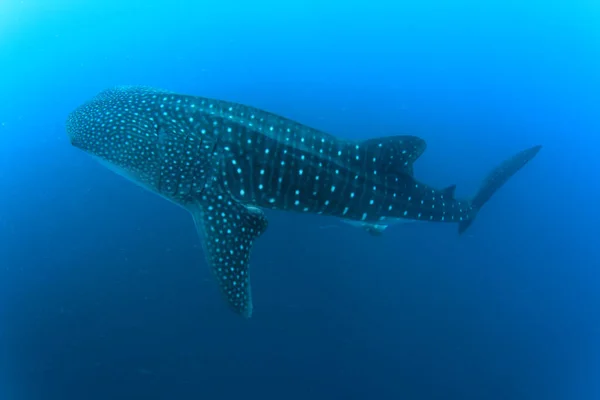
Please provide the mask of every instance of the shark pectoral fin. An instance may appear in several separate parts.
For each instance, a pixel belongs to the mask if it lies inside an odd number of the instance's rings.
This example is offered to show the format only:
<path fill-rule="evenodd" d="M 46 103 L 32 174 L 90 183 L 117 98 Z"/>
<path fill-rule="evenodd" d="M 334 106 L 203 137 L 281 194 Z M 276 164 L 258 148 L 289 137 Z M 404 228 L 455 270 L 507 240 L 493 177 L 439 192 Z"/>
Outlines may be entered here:
<path fill-rule="evenodd" d="M 225 195 L 215 195 L 189 208 L 192 214 L 199 234 L 201 238 L 208 263 L 219 284 L 221 292 L 229 306 L 237 313 L 247 318 L 252 315 L 252 297 L 249 272 L 249 259 L 254 240 L 258 238 L 267 228 L 268 222 L 262 211 L 258 208 L 246 206 Z"/>

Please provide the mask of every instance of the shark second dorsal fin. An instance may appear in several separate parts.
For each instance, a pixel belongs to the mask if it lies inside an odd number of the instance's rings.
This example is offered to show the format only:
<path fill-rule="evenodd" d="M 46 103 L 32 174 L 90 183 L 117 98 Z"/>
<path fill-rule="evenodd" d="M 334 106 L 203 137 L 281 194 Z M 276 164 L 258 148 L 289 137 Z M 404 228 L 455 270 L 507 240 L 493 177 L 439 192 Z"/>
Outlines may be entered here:
<path fill-rule="evenodd" d="M 267 228 L 268 222 L 262 211 L 254 207 L 249 207 L 239 203 L 228 195 L 222 194 L 207 194 L 202 201 L 188 207 L 194 219 L 205 253 L 208 263 L 218 282 L 221 292 L 229 306 L 237 313 L 249 319 L 252 313 L 252 297 L 249 272 L 249 260 L 254 240 L 258 238 Z"/>
<path fill-rule="evenodd" d="M 408 135 L 397 135 L 393 136 L 376 138 L 365 140 L 355 145 L 360 147 L 362 157 L 352 160 L 360 167 L 371 166 L 380 173 L 384 175 L 390 175 L 406 174 L 413 177 L 413 164 L 422 154 L 426 148 L 426 142 L 422 139 L 416 136 Z"/>

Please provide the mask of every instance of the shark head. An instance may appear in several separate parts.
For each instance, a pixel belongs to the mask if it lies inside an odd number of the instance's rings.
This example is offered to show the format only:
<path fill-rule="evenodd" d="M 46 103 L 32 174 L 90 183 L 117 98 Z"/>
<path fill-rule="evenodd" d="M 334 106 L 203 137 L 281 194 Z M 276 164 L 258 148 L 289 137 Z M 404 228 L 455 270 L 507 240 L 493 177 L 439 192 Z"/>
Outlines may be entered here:
<path fill-rule="evenodd" d="M 67 134 L 72 145 L 92 155 L 108 168 L 146 188 L 166 197 L 180 201 L 202 191 L 212 175 L 213 141 L 210 134 L 206 134 L 205 130 L 197 131 L 194 123 L 195 107 L 187 98 L 165 91 L 160 91 L 143 87 L 131 87 L 127 86 L 106 90 L 78 108 L 69 115 L 66 126 Z"/>
<path fill-rule="evenodd" d="M 250 252 L 254 241 L 266 230 L 268 223 L 261 209 L 237 202 L 217 178 L 223 176 L 221 170 L 223 154 L 229 147 L 223 144 L 223 138 L 230 131 L 218 109 L 224 104 L 209 99 L 175 94 L 157 89 L 141 87 L 120 87 L 102 92 L 70 114 L 66 124 L 67 134 L 72 145 L 92 155 L 107 167 L 141 186 L 170 200 L 191 212 L 210 267 L 229 306 L 240 315 L 250 318 L 253 308 L 249 269 Z M 227 104 L 226 111 L 233 106 Z"/>

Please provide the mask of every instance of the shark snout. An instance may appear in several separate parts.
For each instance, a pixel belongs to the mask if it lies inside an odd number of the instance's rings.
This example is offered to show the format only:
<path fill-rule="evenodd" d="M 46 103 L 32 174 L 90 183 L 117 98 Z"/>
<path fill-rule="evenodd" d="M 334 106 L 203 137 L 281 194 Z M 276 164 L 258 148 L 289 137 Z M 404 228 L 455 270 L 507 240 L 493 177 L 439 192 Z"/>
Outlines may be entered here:
<path fill-rule="evenodd" d="M 67 137 L 69 141 L 72 145 L 75 145 L 76 139 L 76 133 L 71 122 L 71 118 L 70 116 L 67 120 L 66 125 L 66 129 L 65 127 Z"/>
<path fill-rule="evenodd" d="M 85 147 L 85 144 L 81 133 L 76 127 L 71 124 L 67 123 L 66 130 L 66 134 L 68 139 L 72 146 L 82 149 Z"/>
<path fill-rule="evenodd" d="M 81 144 L 79 140 L 78 139 L 77 135 L 72 134 L 71 132 L 67 131 L 67 137 L 71 145 L 79 148 Z"/>

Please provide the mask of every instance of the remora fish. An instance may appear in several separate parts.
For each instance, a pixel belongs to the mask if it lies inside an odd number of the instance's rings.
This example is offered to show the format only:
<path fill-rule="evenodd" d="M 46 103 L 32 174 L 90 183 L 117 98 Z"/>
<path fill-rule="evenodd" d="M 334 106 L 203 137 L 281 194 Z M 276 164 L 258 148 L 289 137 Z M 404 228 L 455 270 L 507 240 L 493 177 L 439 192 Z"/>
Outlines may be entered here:
<path fill-rule="evenodd" d="M 68 117 L 66 130 L 73 145 L 91 154 L 119 173 L 151 191 L 159 194 L 191 212 L 204 247 L 208 262 L 230 307 L 241 316 L 250 317 L 253 309 L 249 271 L 249 259 L 253 243 L 266 229 L 268 223 L 261 208 L 321 214 L 358 222 L 365 227 L 378 226 L 387 219 L 398 219 L 458 223 L 460 233 L 470 225 L 480 209 L 496 190 L 538 153 L 540 145 L 520 152 L 495 169 L 472 200 L 454 199 L 454 185 L 440 190 L 418 181 L 413 175 L 413 164 L 426 148 L 425 141 L 415 136 L 391 136 L 358 141 L 344 140 L 277 115 L 241 104 L 181 94 L 145 87 L 119 87 L 104 91 L 72 112 Z"/>

